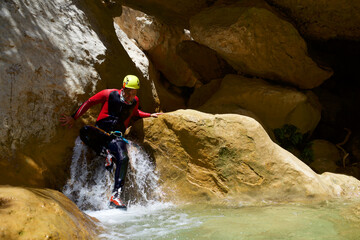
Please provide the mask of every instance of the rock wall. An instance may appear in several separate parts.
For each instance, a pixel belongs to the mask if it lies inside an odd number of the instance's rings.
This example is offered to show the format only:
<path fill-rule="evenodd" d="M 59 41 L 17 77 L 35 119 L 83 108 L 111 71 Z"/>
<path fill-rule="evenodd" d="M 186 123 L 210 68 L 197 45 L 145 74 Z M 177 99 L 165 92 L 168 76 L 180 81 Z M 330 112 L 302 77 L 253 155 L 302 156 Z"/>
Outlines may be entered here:
<path fill-rule="evenodd" d="M 4 184 L 35 186 L 46 186 L 60 189 L 67 177 L 72 151 L 73 144 L 81 125 L 80 121 L 71 131 L 59 128 L 59 119 L 62 114 L 72 114 L 82 102 L 101 89 L 118 87 L 122 86 L 122 80 L 126 74 L 134 74 L 142 76 L 120 43 L 116 35 L 112 16 L 114 12 L 121 16 L 121 8 L 111 7 L 99 1 L 71 2 L 59 0 L 51 2 L 41 3 L 37 1 L 15 1 L 2 1 L 1 6 L 0 47 L 1 45 L 0 76 L 1 87 L 0 97 L 2 104 L 0 108 L 1 136 L 0 153 L 0 182 Z M 143 110 L 148 111 L 154 110 L 155 106 L 149 103 Z M 87 116 L 83 120 L 94 124 L 94 117 Z M 147 95 L 144 88 L 138 95 Z"/>
<path fill-rule="evenodd" d="M 68 1 L 58 0 L 48 3 L 41 3 L 32 0 L 23 2 L 15 0 L 1 2 L 0 70 L 1 92 L 0 121 L 2 125 L 0 132 L 0 183 L 5 183 L 60 188 L 67 177 L 74 139 L 83 123 L 94 123 L 98 109 L 94 109 L 81 119 L 71 131 L 59 127 L 58 120 L 62 113 L 70 114 L 91 95 L 104 88 L 121 88 L 123 77 L 127 74 L 139 75 L 142 85 L 139 94 L 141 109 L 148 112 L 193 108 L 212 113 L 233 113 L 250 116 L 260 122 L 272 137 L 272 130 L 286 124 L 295 125 L 302 133 L 309 132 L 319 139 L 325 138 L 335 129 L 341 129 L 350 122 L 353 129 L 357 121 L 348 117 L 344 121 L 338 115 L 349 109 L 356 95 L 343 93 L 341 97 L 349 97 L 331 110 L 319 91 L 324 86 L 330 86 L 336 82 L 332 89 L 337 90 L 342 78 L 327 65 L 333 61 L 339 62 L 335 55 L 328 61 L 329 40 L 349 39 L 355 42 L 359 40 L 356 27 L 357 14 L 353 12 L 357 7 L 356 3 L 342 4 L 331 0 L 326 6 L 321 3 L 272 1 L 225 0 L 213 1 L 168 1 L 156 0 L 134 1 Z M 360 136 L 360 130 L 356 130 L 349 142 L 353 146 L 344 146 L 345 150 L 351 150 L 350 158 L 344 161 L 347 167 L 360 161 L 356 149 L 356 136 Z M 319 121 L 322 128 L 327 118 L 339 125 L 319 130 Z M 353 50 L 351 44 L 348 51 L 355 59 L 360 54 Z M 339 19 L 349 21 L 348 26 L 342 26 Z M 325 53 L 317 55 L 319 49 L 323 44 Z M 327 116 L 327 111 L 338 116 Z M 122 4 L 136 9 L 124 8 Z M 337 138 L 342 137 L 337 130 Z M 351 84 L 346 91 L 351 91 Z"/>
<path fill-rule="evenodd" d="M 65 164 L 54 163 L 50 156 L 40 156 L 34 158 L 35 151 L 54 140 L 57 135 L 58 120 L 61 113 L 70 113 L 71 106 L 75 105 L 81 95 L 94 93 L 97 88 L 100 77 L 94 66 L 103 62 L 106 48 L 88 22 L 84 12 L 74 5 L 64 1 L 56 1 L 49 3 L 41 3 L 37 1 L 3 1 L 1 5 L 1 20 L 0 33 L 1 50 L 0 73 L 1 90 L 0 97 L 2 104 L 0 108 L 0 118 L 1 126 L 0 135 L 1 183 L 19 183 L 30 185 L 46 185 L 46 171 L 53 165 L 63 168 Z M 69 134 L 62 134 L 64 138 L 69 139 Z M 29 149 L 24 149 L 27 145 Z"/>

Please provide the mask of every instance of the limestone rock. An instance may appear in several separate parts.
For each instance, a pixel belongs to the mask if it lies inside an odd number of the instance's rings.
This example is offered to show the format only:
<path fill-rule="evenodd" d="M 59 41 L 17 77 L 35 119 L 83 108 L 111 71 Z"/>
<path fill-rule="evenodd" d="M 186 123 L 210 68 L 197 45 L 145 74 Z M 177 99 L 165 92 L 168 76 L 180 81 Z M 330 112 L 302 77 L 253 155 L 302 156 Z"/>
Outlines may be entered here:
<path fill-rule="evenodd" d="M 197 75 L 192 71 L 181 57 L 177 55 L 176 50 L 177 44 L 184 40 L 188 40 L 190 39 L 189 35 L 185 33 L 183 28 L 171 26 L 161 23 L 154 17 L 149 16 L 139 11 L 124 7 L 122 16 L 116 19 L 116 22 L 125 33 L 127 34 L 129 38 L 133 38 L 138 43 L 140 47 L 147 51 L 149 57 L 153 63 L 156 69 L 163 73 L 168 81 L 176 86 L 182 86 L 193 87 L 198 80 Z"/>
<path fill-rule="evenodd" d="M 164 111 L 171 111 L 180 108 L 184 108 L 185 104 L 184 100 L 180 97 L 176 95 L 171 93 L 163 84 L 160 80 L 160 75 L 146 55 L 135 43 L 131 41 L 125 33 L 115 23 L 115 27 L 117 35 L 126 52 L 135 64 L 141 74 L 141 87 L 138 93 L 142 106 L 146 109 L 151 109 L 150 112 L 158 112 L 160 109 Z"/>
<path fill-rule="evenodd" d="M 92 219 L 78 209 L 74 203 L 70 201 L 67 197 L 58 191 L 47 189 L 25 188 L 5 186 L 0 186 L 0 239 L 67 239 L 71 240 L 76 239 L 98 239 L 99 230 L 95 223 L 95 219 Z"/>
<path fill-rule="evenodd" d="M 197 13 L 202 9 L 212 5 L 216 1 L 203 0 L 199 0 L 195 1 L 191 0 L 174 0 L 170 1 L 166 0 L 123 0 L 122 3 L 127 6 L 137 9 L 146 13 L 157 17 L 167 24 L 172 25 L 176 25 L 187 28 L 188 24 L 189 18 L 193 15 Z"/>
<path fill-rule="evenodd" d="M 24 1 L 13 0 L 15 1 L 2 1 L 0 10 L 1 20 L 0 33 L 0 82 L 1 88 L 0 99 L 2 103 L 0 107 L 0 177 L 1 183 L 23 184 L 40 186 L 45 185 L 44 181 L 48 176 L 56 174 L 59 179 L 64 172 L 58 170 L 67 163 L 62 159 L 50 159 L 45 153 L 53 147 L 39 149 L 43 144 L 48 143 L 57 136 L 57 128 L 61 113 L 70 113 L 71 108 L 85 92 L 94 93 L 99 85 L 100 77 L 94 66 L 103 64 L 106 48 L 92 28 L 85 14 L 75 5 L 62 0 L 52 2 Z M 68 142 L 72 135 L 64 134 L 62 139 Z M 36 159 L 30 155 L 40 154 Z M 61 139 L 54 145 L 61 145 Z M 57 154 L 62 150 L 56 150 Z"/>
<path fill-rule="evenodd" d="M 161 22 L 157 21 L 155 17 L 146 14 L 140 11 L 135 10 L 131 8 L 123 6 L 122 8 L 122 12 L 121 16 L 114 19 L 115 23 L 123 30 L 130 39 L 134 39 L 138 45 L 141 49 L 147 51 L 152 48 L 160 44 L 161 38 L 164 36 L 161 36 L 161 29 L 163 28 L 163 24 Z"/>
<path fill-rule="evenodd" d="M 303 89 L 310 89 L 318 86 L 332 75 L 332 71 L 320 68 L 307 54 L 307 47 L 305 42 L 295 28 L 288 22 L 282 19 L 272 12 L 267 5 L 260 0 L 256 1 L 242 1 L 232 5 L 226 6 L 219 6 L 208 8 L 191 18 L 190 27 L 191 35 L 196 41 L 213 49 L 218 53 L 239 72 L 267 79 L 288 83 Z"/>
<path fill-rule="evenodd" d="M 176 50 L 177 54 L 183 59 L 194 72 L 198 74 L 199 80 L 204 84 L 208 83 L 212 80 L 216 79 L 223 78 L 226 74 L 235 73 L 234 69 L 213 50 L 194 41 L 183 41 L 178 44 Z"/>
<path fill-rule="evenodd" d="M 311 148 L 313 152 L 313 161 L 310 165 L 310 166 L 314 171 L 318 173 L 331 172 L 335 172 L 338 167 L 336 164 L 337 162 L 341 162 L 341 157 L 339 151 L 335 145 L 325 140 L 318 139 L 312 141 L 312 146 Z"/>
<path fill-rule="evenodd" d="M 175 112 L 165 114 L 156 119 L 147 118 L 136 122 L 130 131 L 130 135 L 139 139 L 156 161 L 156 170 L 158 171 L 165 199 L 180 203 L 188 202 L 219 203 L 229 205 L 238 205 L 245 202 L 258 203 L 265 201 L 273 201 L 278 202 L 328 199 L 335 197 L 349 197 L 360 196 L 360 182 L 354 178 L 345 176 L 329 175 L 320 176 L 315 173 L 306 165 L 291 154 L 272 142 L 260 124 L 251 118 L 234 114 L 215 115 L 207 114 L 192 110 L 179 110 Z"/>
<path fill-rule="evenodd" d="M 216 79 L 195 89 L 191 96 L 190 97 L 188 103 L 188 107 L 194 109 L 199 107 L 205 103 L 211 98 L 214 93 L 218 91 L 221 85 L 222 79 Z"/>
<path fill-rule="evenodd" d="M 266 1 L 276 6 L 290 16 L 296 23 L 300 32 L 304 35 L 311 38 L 321 40 L 327 40 L 336 38 L 339 39 L 360 40 L 360 2 L 351 0 L 340 0 L 320 1 L 304 0 L 300 1 L 294 0 L 268 0 Z"/>
<path fill-rule="evenodd" d="M 311 132 L 316 128 L 321 116 L 321 107 L 314 96 L 311 92 L 305 93 L 300 92 L 292 88 L 286 88 L 279 86 L 270 84 L 260 79 L 248 78 L 238 75 L 227 75 L 222 81 L 220 89 L 202 106 L 197 109 L 211 113 L 238 113 L 238 109 L 244 109 L 250 111 L 256 115 L 266 127 L 271 129 L 280 128 L 287 124 L 295 125 L 301 133 Z"/>

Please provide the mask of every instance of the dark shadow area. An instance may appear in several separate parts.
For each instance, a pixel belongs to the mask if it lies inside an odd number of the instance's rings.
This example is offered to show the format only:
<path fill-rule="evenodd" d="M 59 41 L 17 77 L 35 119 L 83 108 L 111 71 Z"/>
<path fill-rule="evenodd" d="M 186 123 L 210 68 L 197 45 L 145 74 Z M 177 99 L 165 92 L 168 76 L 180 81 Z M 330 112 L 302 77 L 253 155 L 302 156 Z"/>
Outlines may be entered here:
<path fill-rule="evenodd" d="M 5 209 L 11 207 L 11 199 L 4 198 L 0 198 L 0 210 L 3 209 Z"/>
<path fill-rule="evenodd" d="M 317 95 L 322 106 L 322 115 L 319 123 L 312 136 L 313 139 L 325 139 L 335 144 L 341 143 L 342 148 L 349 154 L 344 161 L 337 164 L 342 168 L 341 172 L 350 174 L 358 178 L 360 177 L 360 127 L 359 123 L 360 119 L 360 113 L 359 109 L 360 101 L 360 83 L 359 79 L 360 75 L 359 71 L 360 67 L 360 41 L 338 40 L 331 40 L 327 41 L 308 41 L 309 54 L 318 62 L 330 66 L 334 71 L 334 75 L 320 86 L 312 90 Z M 349 172 L 345 169 L 350 167 L 357 168 L 357 170 Z"/>

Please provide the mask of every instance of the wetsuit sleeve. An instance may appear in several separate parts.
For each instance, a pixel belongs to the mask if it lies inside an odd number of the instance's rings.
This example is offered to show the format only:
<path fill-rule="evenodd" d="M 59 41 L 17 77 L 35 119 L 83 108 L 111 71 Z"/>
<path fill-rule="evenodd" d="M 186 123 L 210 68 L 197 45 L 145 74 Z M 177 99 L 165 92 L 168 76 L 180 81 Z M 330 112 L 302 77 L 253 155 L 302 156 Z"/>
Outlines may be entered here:
<path fill-rule="evenodd" d="M 79 107 L 79 108 L 72 116 L 75 120 L 79 118 L 81 116 L 91 107 L 97 104 L 101 103 L 105 103 L 109 94 L 109 92 L 108 90 L 105 90 L 101 91 L 90 98 Z"/>
<path fill-rule="evenodd" d="M 139 103 L 139 101 L 137 97 L 136 99 L 137 102 L 136 105 L 133 110 L 131 114 L 124 122 L 125 128 L 127 128 L 129 124 L 132 117 L 135 116 L 141 117 L 143 118 L 152 116 L 151 115 L 150 113 L 146 113 L 141 111 L 138 109 Z"/>
<path fill-rule="evenodd" d="M 142 111 L 138 109 L 137 108 L 137 112 L 133 115 L 138 116 L 142 118 L 150 117 L 151 115 L 152 114 L 148 113 Z"/>
<path fill-rule="evenodd" d="M 143 118 L 150 117 L 151 115 L 152 114 L 148 113 L 142 111 L 138 109 L 139 104 L 139 100 L 137 98 L 137 103 L 133 111 L 132 116 L 137 116 Z"/>

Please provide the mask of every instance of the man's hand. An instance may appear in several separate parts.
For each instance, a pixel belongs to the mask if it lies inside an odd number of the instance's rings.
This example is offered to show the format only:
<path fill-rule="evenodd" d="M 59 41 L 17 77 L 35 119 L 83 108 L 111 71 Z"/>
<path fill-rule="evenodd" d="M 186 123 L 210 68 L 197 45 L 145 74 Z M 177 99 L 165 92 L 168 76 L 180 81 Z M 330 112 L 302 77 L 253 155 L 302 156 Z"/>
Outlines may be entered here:
<path fill-rule="evenodd" d="M 156 118 L 160 115 L 164 114 L 162 113 L 153 113 L 149 116 Z"/>
<path fill-rule="evenodd" d="M 75 120 L 73 117 L 65 115 L 66 114 L 62 114 L 62 118 L 61 116 L 60 121 L 62 124 L 60 125 L 64 126 L 68 125 L 69 128 L 72 128 L 74 124 Z"/>

